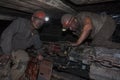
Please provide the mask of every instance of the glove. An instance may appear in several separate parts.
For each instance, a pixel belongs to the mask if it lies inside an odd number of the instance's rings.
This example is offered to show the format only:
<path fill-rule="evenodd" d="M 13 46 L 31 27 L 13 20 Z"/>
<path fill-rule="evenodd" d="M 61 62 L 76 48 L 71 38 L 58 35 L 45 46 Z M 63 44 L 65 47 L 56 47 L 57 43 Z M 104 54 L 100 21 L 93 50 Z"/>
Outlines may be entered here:
<path fill-rule="evenodd" d="M 71 43 L 70 45 L 76 47 L 74 46 L 78 46 L 79 45 L 75 43 Z"/>
<path fill-rule="evenodd" d="M 71 46 L 74 47 L 79 45 L 76 43 L 71 42 L 67 42 L 68 46 Z"/>

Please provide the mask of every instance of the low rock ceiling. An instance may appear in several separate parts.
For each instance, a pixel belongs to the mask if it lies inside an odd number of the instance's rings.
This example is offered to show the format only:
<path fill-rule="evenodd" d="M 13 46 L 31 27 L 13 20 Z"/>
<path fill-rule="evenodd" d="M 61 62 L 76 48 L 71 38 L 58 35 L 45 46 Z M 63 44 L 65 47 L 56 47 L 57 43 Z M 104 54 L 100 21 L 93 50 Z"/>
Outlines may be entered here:
<path fill-rule="evenodd" d="M 76 11 L 80 11 L 77 9 L 81 7 L 75 5 L 77 5 L 92 4 L 106 2 L 113 1 L 115 0 L 0 0 L 0 11 L 1 9 L 0 15 L 1 16 L 0 18 L 5 19 L 3 18 L 8 19 L 9 19 L 14 16 L 14 17 L 16 16 L 20 16 L 27 15 L 25 16 L 29 15 L 28 16 L 32 14 L 34 11 L 38 10 L 42 10 L 48 13 L 50 14 L 47 14 L 53 17 L 60 17 L 62 14 L 67 13 L 71 13 L 75 14 L 78 12 Z M 69 2 L 69 6 L 68 4 Z M 71 3 L 73 4 L 70 4 Z"/>
<path fill-rule="evenodd" d="M 61 0 L 68 5 L 73 9 L 78 12 L 83 11 L 98 12 L 98 13 L 103 12 L 107 12 L 109 14 L 120 14 L 120 1 L 118 0 Z"/>
<path fill-rule="evenodd" d="M 30 14 L 37 10 L 42 10 L 50 14 L 59 16 L 60 15 L 66 12 L 73 13 L 75 13 L 75 10 L 74 10 L 68 6 L 63 3 L 62 1 L 58 0 L 0 0 L 0 5 L 3 9 L 3 7 L 8 9 L 8 8 L 13 10 L 10 11 L 16 11 L 17 13 L 17 11 L 25 13 L 29 13 Z M 13 12 L 14 13 L 10 15 L 12 15 L 15 13 Z M 5 13 L 5 11 L 3 11 L 4 13 Z M 6 10 L 6 14 L 7 12 Z"/>
<path fill-rule="evenodd" d="M 86 4 L 92 4 L 104 2 L 113 1 L 115 0 L 68 0 L 77 5 Z"/>

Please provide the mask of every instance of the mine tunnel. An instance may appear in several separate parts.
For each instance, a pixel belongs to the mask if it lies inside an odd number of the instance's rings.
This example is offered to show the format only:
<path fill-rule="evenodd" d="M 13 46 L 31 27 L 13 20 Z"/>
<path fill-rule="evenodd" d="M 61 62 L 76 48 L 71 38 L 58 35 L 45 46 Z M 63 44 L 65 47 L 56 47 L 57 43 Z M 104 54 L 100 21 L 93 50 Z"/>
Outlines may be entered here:
<path fill-rule="evenodd" d="M 120 0 L 0 0 L 0 80 L 120 80 Z"/>

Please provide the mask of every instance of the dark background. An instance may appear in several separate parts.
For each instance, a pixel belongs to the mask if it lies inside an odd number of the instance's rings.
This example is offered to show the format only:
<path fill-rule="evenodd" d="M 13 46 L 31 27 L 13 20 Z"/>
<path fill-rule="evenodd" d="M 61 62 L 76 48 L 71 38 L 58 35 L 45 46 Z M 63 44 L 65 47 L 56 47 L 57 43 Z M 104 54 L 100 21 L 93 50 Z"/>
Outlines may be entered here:
<path fill-rule="evenodd" d="M 51 20 L 47 22 L 43 25 L 41 29 L 37 30 L 39 31 L 41 40 L 46 41 L 51 41 L 49 42 L 58 41 L 76 41 L 77 39 L 77 37 L 73 35 L 72 34 L 70 31 L 64 32 L 62 32 L 62 26 L 60 22 L 60 19 L 55 20 L 57 19 L 51 19 Z M 120 44 L 120 25 L 119 20 L 120 22 L 120 16 L 118 16 L 114 18 L 117 23 L 117 26 L 115 31 L 114 32 L 113 36 L 112 37 L 112 41 L 117 42 L 119 42 Z M 0 31 L 0 35 L 2 33 L 5 28 L 7 28 L 7 26 L 13 21 L 5 20 L 0 20 L 0 28 L 1 26 Z"/>

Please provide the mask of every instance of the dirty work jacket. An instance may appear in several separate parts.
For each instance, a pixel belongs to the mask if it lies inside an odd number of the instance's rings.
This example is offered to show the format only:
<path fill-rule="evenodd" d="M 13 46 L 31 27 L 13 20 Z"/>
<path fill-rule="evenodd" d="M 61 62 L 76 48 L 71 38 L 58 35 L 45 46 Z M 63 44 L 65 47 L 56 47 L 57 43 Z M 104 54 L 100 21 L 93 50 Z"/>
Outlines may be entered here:
<path fill-rule="evenodd" d="M 3 31 L 3 32 L 1 36 L 1 40 L 0 47 L 2 48 L 3 52 L 7 54 L 10 53 L 11 53 L 11 51 L 19 49 L 25 49 L 33 45 L 38 51 L 39 51 L 41 47 L 41 43 L 38 32 L 35 30 L 33 31 L 34 35 L 33 36 L 31 31 L 30 27 L 31 29 L 31 24 L 29 20 L 23 18 L 19 18 L 15 20 Z"/>

